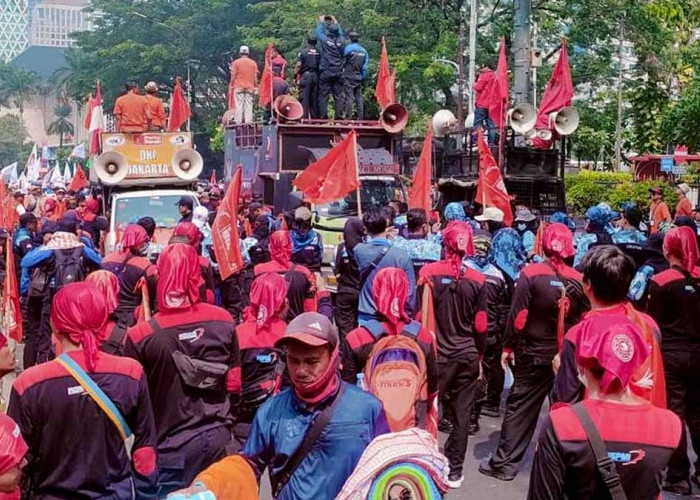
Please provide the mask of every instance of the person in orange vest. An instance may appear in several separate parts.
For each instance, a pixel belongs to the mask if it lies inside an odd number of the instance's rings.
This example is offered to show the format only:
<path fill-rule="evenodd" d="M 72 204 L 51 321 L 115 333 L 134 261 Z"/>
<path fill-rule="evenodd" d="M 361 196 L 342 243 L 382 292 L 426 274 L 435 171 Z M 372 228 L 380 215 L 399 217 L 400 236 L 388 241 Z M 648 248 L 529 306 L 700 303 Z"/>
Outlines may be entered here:
<path fill-rule="evenodd" d="M 664 195 L 662 187 L 658 186 L 650 189 L 650 193 L 651 199 L 649 216 L 650 228 L 650 234 L 656 234 L 659 230 L 659 228 L 662 223 L 671 221 L 671 215 L 667 204 L 663 200 Z"/>
<path fill-rule="evenodd" d="M 158 85 L 152 81 L 145 86 L 146 95 L 143 97 L 146 101 L 150 117 L 149 126 L 149 131 L 163 131 L 166 127 L 166 121 L 167 119 L 164 107 L 163 102 L 157 95 L 158 91 Z"/>
<path fill-rule="evenodd" d="M 125 84 L 126 89 L 126 93 L 118 98 L 115 103 L 114 110 L 114 114 L 117 120 L 118 127 L 118 131 L 124 133 L 139 133 L 146 132 L 148 128 L 149 118 L 149 109 L 148 104 L 145 98 L 139 94 L 138 85 L 134 82 L 130 81 Z"/>
<path fill-rule="evenodd" d="M 691 202 L 687 196 L 690 192 L 690 186 L 685 183 L 681 183 L 676 186 L 676 191 L 679 197 L 679 201 L 676 207 L 675 212 L 675 217 L 684 216 L 692 217 L 693 207 Z"/>

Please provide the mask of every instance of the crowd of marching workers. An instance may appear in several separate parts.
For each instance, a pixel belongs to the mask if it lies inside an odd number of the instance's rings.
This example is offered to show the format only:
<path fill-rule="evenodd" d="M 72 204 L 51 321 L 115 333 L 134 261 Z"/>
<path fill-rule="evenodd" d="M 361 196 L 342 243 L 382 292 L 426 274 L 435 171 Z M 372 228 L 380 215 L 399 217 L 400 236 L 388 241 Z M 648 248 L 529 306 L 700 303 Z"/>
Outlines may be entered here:
<path fill-rule="evenodd" d="M 497 480 L 513 480 L 534 437 L 538 444 L 528 490 L 531 499 L 658 498 L 662 489 L 688 495 L 700 473 L 691 469 L 685 425 L 695 451 L 700 447 L 700 329 L 699 211 L 687 201 L 688 186 L 678 185 L 681 200 L 673 216 L 660 188 L 652 190 L 648 208 L 627 202 L 618 213 L 603 204 L 588 209 L 582 229 L 564 212 L 542 218 L 525 207 L 517 207 L 511 225 L 499 208 L 448 203 L 441 212 L 409 209 L 399 200 L 347 220 L 333 266 L 338 280 L 334 301 L 320 272 L 324 246 L 307 205 L 277 216 L 259 202 L 241 208 L 238 223 L 244 270 L 220 281 L 210 231 L 222 192 L 217 185 L 199 191 L 201 206 L 184 197 L 178 204 L 181 220 L 158 256 L 148 253 L 156 222 L 146 214 L 123 227 L 117 249 L 105 255 L 100 249 L 104 223 L 100 200 L 87 193 L 62 191 L 15 196 L 16 227 L 9 237 L 20 288 L 25 337 L 24 368 L 13 383 L 6 416 L 0 416 L 0 499 L 154 498 L 258 499 L 260 478 L 267 469 L 274 497 L 283 500 L 389 498 L 435 499 L 462 485 L 468 437 L 478 430 L 480 416 L 504 417 L 499 443 L 478 471 Z M 10 344 L 1 336 L 0 373 L 9 375 L 15 368 Z M 542 405 L 548 398 L 551 406 L 538 436 L 534 436 Z M 437 447 L 438 430 L 448 435 L 442 450 Z"/>

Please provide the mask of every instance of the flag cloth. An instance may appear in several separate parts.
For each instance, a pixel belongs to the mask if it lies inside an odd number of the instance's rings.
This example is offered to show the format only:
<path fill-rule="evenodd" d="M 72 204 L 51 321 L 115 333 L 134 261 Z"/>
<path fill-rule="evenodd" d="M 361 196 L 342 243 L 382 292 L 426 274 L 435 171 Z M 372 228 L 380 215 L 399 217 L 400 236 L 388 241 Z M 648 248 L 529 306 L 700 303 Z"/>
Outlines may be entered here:
<path fill-rule="evenodd" d="M 3 181 L 7 183 L 15 183 L 18 181 L 17 170 L 18 163 L 16 162 L 12 164 L 5 167 L 0 171 L 0 175 Z"/>
<path fill-rule="evenodd" d="M 86 175 L 80 165 L 76 165 L 75 173 L 69 187 L 69 190 L 77 192 L 83 189 L 89 185 Z"/>
<path fill-rule="evenodd" d="M 69 164 L 66 161 L 63 176 L 63 184 L 65 185 L 69 185 L 71 181 L 72 177 Z"/>
<path fill-rule="evenodd" d="M 507 192 L 502 176 L 501 172 L 484 137 L 483 131 L 480 127 L 478 131 L 479 173 L 475 201 L 481 204 L 485 207 L 495 207 L 500 209 L 505 215 L 504 222 L 509 228 L 513 223 L 513 215 L 510 197 Z"/>
<path fill-rule="evenodd" d="M 272 95 L 273 89 L 272 82 L 273 78 L 272 71 L 272 54 L 274 50 L 274 46 L 271 42 L 265 52 L 265 60 L 263 72 L 259 88 L 259 105 L 263 108 L 272 103 Z"/>
<path fill-rule="evenodd" d="M 170 112 L 167 131 L 172 132 L 179 131 L 191 116 L 191 111 L 190 106 L 184 95 L 181 84 L 181 79 L 178 77 L 176 81 L 172 96 L 170 107 Z"/>
<path fill-rule="evenodd" d="M 85 145 L 86 144 L 82 143 L 80 144 L 75 146 L 72 151 L 70 155 L 71 158 L 76 158 L 85 159 L 87 155 L 86 154 L 86 150 Z"/>
<path fill-rule="evenodd" d="M 433 151 L 432 143 L 433 137 L 433 129 L 432 124 L 430 124 L 414 174 L 412 187 L 410 193 L 409 208 L 423 208 L 429 215 L 432 205 L 430 196 L 432 179 Z"/>
<path fill-rule="evenodd" d="M 305 194 L 307 200 L 315 204 L 323 204 L 339 200 L 356 190 L 360 188 L 357 143 L 357 135 L 353 129 L 343 141 L 328 152 L 323 158 L 307 167 L 292 183 Z"/>
<path fill-rule="evenodd" d="M 213 169 L 211 175 L 210 180 L 210 184 L 216 184 L 216 171 L 214 170 Z"/>
<path fill-rule="evenodd" d="M 239 202 L 242 185 L 242 167 L 238 166 L 229 185 L 225 196 L 219 208 L 211 229 L 212 243 L 217 260 L 222 280 L 226 279 L 230 276 L 239 272 L 243 269 L 243 260 L 240 245 L 238 227 L 238 214 Z"/>
<path fill-rule="evenodd" d="M 508 107 L 509 100 L 508 77 L 508 70 L 505 41 L 505 37 L 503 37 L 501 43 L 498 65 L 489 89 L 487 93 L 489 96 L 489 116 L 498 128 L 505 126 L 505 117 Z"/>
<path fill-rule="evenodd" d="M 23 335 L 19 293 L 17 277 L 15 271 L 12 238 L 7 238 L 6 249 L 6 274 L 3 292 L 3 299 L 2 310 L 3 314 L 2 329 L 4 334 L 8 337 L 20 343 Z"/>
<path fill-rule="evenodd" d="M 88 130 L 90 135 L 90 154 L 95 155 L 99 154 L 101 145 L 100 140 L 100 136 L 105 128 L 105 121 L 103 111 L 103 105 L 100 82 L 97 82 L 97 86 L 95 98 L 94 97 L 91 113 L 90 125 Z"/>
<path fill-rule="evenodd" d="M 563 40 L 559 58 L 543 95 L 535 128 L 537 130 L 549 130 L 554 128 L 550 123 L 550 113 L 559 111 L 565 107 L 571 106 L 574 95 L 574 88 L 568 59 L 568 55 L 566 41 Z M 553 141 L 545 141 L 536 137 L 533 141 L 533 145 L 537 148 L 545 149 L 550 147 Z"/>
<path fill-rule="evenodd" d="M 6 184 L 2 178 L 0 178 L 0 227 L 1 227 L 9 232 L 11 232 L 13 228 L 14 218 L 12 212 L 16 213 L 14 206 L 11 205 L 12 198 L 9 196 Z"/>
<path fill-rule="evenodd" d="M 390 69 L 386 45 L 386 41 L 384 37 L 382 37 L 382 46 L 379 65 L 375 95 L 381 109 L 385 109 L 390 105 L 396 102 L 395 91 L 395 72 L 393 75 Z"/>
<path fill-rule="evenodd" d="M 92 117 L 92 112 L 94 105 L 94 99 L 92 93 L 90 93 L 87 98 L 86 107 L 86 112 L 84 122 L 84 129 L 89 130 Z"/>

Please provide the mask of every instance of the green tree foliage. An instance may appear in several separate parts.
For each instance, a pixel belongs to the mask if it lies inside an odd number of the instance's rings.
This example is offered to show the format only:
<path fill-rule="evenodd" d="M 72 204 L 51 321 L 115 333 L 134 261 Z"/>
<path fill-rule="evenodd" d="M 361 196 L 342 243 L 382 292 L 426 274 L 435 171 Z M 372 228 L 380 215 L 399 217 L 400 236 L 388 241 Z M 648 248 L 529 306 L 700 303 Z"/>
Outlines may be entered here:
<path fill-rule="evenodd" d="M 71 106 L 67 104 L 57 104 L 54 109 L 55 120 L 50 123 L 47 129 L 47 133 L 54 135 L 59 135 L 59 141 L 60 147 L 63 147 L 64 135 L 72 135 L 74 132 L 74 126 L 70 119 L 73 110 Z"/>
<path fill-rule="evenodd" d="M 27 138 L 27 131 L 23 126 L 19 115 L 8 114 L 0 117 L 0 165 L 5 166 L 11 164 L 24 158 L 23 144 Z"/>
<path fill-rule="evenodd" d="M 0 68 L 0 105 L 7 107 L 15 106 L 19 111 L 20 120 L 24 119 L 24 106 L 28 99 L 37 93 L 39 89 L 39 77 L 34 73 L 24 68 L 10 65 L 5 65 Z"/>

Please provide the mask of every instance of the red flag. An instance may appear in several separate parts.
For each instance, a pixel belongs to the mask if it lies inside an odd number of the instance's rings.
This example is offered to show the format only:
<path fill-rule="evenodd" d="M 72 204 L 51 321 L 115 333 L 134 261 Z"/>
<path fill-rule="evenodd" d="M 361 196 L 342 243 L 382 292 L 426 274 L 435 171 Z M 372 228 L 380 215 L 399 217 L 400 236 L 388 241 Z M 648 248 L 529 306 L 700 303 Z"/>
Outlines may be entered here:
<path fill-rule="evenodd" d="M 213 169 L 211 175 L 210 180 L 210 184 L 216 184 L 216 171 L 214 170 Z"/>
<path fill-rule="evenodd" d="M 183 93 L 180 78 L 178 77 L 176 81 L 172 96 L 170 108 L 170 112 L 167 131 L 172 132 L 178 132 L 191 116 L 191 111 L 190 106 Z"/>
<path fill-rule="evenodd" d="M 483 130 L 479 128 L 478 133 L 479 167 L 479 175 L 476 194 L 475 201 L 482 204 L 485 207 L 496 207 L 503 211 L 505 215 L 504 222 L 507 226 L 511 226 L 513 219 L 511 201 L 506 189 L 501 172 L 484 137 Z"/>
<path fill-rule="evenodd" d="M 505 125 L 505 117 L 508 107 L 509 96 L 508 77 L 508 71 L 505 42 L 505 37 L 502 37 L 499 59 L 497 68 L 489 90 L 486 92 L 489 96 L 489 115 L 499 129 Z"/>
<path fill-rule="evenodd" d="M 553 128 L 550 124 L 550 113 L 558 111 L 563 108 L 571 105 L 574 95 L 574 90 L 568 58 L 567 48 L 565 39 L 563 40 L 560 55 L 544 93 L 541 102 L 535 129 L 540 130 L 548 130 Z M 550 148 L 552 141 L 544 141 L 536 137 L 533 142 L 534 146 L 538 148 Z"/>
<path fill-rule="evenodd" d="M 396 102 L 395 91 L 395 73 L 392 75 L 389 64 L 385 38 L 383 36 L 382 41 L 382 45 L 375 95 L 381 109 L 383 109 Z"/>
<path fill-rule="evenodd" d="M 410 192 L 409 208 L 423 208 L 429 215 L 432 205 L 430 195 L 432 178 L 433 150 L 432 144 L 433 136 L 433 129 L 432 124 L 430 124 L 414 174 L 412 188 Z"/>
<path fill-rule="evenodd" d="M 76 167 L 74 175 L 69 187 L 69 190 L 77 192 L 88 186 L 89 184 L 85 173 L 79 164 Z"/>
<path fill-rule="evenodd" d="M 92 93 L 90 93 L 87 98 L 86 109 L 84 124 L 84 128 L 89 131 L 91 120 L 92 114 L 92 110 L 94 106 L 94 101 Z"/>
<path fill-rule="evenodd" d="M 238 222 L 238 214 L 239 202 L 242 185 L 242 167 L 238 166 L 228 187 L 226 194 L 219 207 L 212 228 L 212 242 L 221 276 L 224 280 L 242 270 L 244 265 L 239 241 Z"/>
<path fill-rule="evenodd" d="M 357 153 L 357 135 L 353 129 L 342 142 L 329 151 L 326 156 L 306 168 L 293 182 L 306 196 L 308 200 L 315 204 L 323 204 L 339 200 L 343 198 L 360 187 L 358 158 Z"/>
<path fill-rule="evenodd" d="M 3 179 L 0 179 L 0 226 L 9 232 L 12 232 L 13 218 L 11 213 L 9 210 L 11 209 L 9 203 L 7 189 L 6 185 Z"/>
<path fill-rule="evenodd" d="M 90 110 L 90 121 L 88 129 L 91 137 L 90 141 L 90 154 L 95 155 L 99 154 L 100 150 L 100 136 L 105 127 L 105 123 L 103 111 L 103 102 L 101 92 L 101 85 L 98 81 L 95 97 L 92 102 L 92 106 Z"/>
<path fill-rule="evenodd" d="M 259 88 L 259 103 L 260 107 L 266 107 L 267 105 L 272 103 L 272 95 L 273 89 L 272 82 L 273 78 L 272 71 L 272 54 L 274 50 L 274 44 L 270 43 L 267 48 L 265 54 L 265 60 L 263 72 Z"/>
<path fill-rule="evenodd" d="M 12 238 L 7 238 L 6 249 L 6 276 L 4 285 L 2 306 L 3 322 L 2 326 L 4 334 L 18 342 L 22 340 L 23 335 L 19 293 L 17 277 L 15 271 Z"/>

